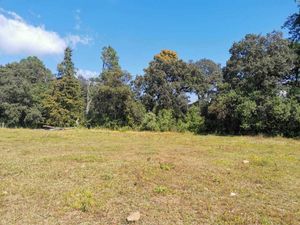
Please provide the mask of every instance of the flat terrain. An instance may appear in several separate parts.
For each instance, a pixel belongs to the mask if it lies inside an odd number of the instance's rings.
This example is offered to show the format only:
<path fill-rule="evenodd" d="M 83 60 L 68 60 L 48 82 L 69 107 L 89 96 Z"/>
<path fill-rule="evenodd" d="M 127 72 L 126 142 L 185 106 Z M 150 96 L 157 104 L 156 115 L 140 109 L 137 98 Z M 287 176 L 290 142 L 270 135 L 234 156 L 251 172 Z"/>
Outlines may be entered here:
<path fill-rule="evenodd" d="M 137 224 L 158 225 L 171 224 L 300 224 L 300 141 L 295 139 L 252 137 L 197 136 L 189 134 L 132 132 L 117 132 L 101 130 L 84 130 L 48 131 L 17 129 L 0 129 L 0 225 L 23 224 L 127 224 L 126 218 L 131 212 L 140 211 L 141 217 Z"/>

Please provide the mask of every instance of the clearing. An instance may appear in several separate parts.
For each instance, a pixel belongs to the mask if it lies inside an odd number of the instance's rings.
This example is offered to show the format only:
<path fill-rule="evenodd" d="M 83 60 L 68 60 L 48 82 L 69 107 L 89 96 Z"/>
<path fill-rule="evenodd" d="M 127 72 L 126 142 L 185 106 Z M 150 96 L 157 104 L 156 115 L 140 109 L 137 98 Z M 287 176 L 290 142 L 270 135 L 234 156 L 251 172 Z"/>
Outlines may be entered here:
<path fill-rule="evenodd" d="M 49 131 L 18 129 L 0 129 L 0 224 L 85 224 L 127 224 L 126 218 L 130 213 L 140 211 L 141 217 L 137 224 L 158 225 L 169 224 L 300 224 L 300 141 L 296 139 L 251 137 L 196 136 L 191 134 L 169 133 L 123 132 L 78 129 L 61 131 Z"/>

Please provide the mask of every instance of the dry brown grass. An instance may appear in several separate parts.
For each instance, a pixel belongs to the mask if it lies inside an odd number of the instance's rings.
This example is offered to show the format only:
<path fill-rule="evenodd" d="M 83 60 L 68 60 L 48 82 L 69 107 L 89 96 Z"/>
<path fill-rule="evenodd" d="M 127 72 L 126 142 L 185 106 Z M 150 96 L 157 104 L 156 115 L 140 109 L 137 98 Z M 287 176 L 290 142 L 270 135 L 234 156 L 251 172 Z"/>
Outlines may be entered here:
<path fill-rule="evenodd" d="M 100 130 L 87 130 L 47 131 L 16 129 L 0 129 L 0 224 L 86 224 L 126 224 L 126 218 L 131 212 L 141 211 L 141 220 L 136 224 L 291 224 L 300 224 L 300 141 L 281 138 L 197 136 L 189 134 L 129 132 L 116 132 Z M 251 162 L 243 165 L 245 159 Z M 237 196 L 229 196 L 232 191 Z"/>

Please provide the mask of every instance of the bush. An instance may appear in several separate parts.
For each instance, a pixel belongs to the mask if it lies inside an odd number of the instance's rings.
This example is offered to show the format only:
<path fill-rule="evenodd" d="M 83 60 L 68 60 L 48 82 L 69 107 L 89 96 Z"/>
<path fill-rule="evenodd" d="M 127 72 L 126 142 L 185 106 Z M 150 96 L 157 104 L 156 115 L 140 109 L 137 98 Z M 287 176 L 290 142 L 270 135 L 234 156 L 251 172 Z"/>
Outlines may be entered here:
<path fill-rule="evenodd" d="M 204 123 L 205 121 L 203 117 L 201 117 L 200 112 L 200 111 L 197 106 L 192 106 L 188 111 L 186 118 L 186 126 L 188 130 L 194 133 L 200 133 L 204 128 Z"/>
<path fill-rule="evenodd" d="M 142 122 L 141 129 L 141 130 L 148 131 L 158 131 L 159 129 L 159 127 L 157 123 L 156 115 L 154 113 L 150 112 L 146 114 Z"/>
<path fill-rule="evenodd" d="M 127 103 L 126 113 L 127 115 L 127 122 L 128 126 L 133 127 L 131 128 L 135 128 L 139 126 L 140 126 L 143 121 L 143 119 L 145 115 L 145 108 L 141 103 L 137 101 L 132 100 Z"/>
<path fill-rule="evenodd" d="M 188 124 L 184 121 L 181 119 L 179 119 L 176 124 L 176 130 L 179 132 L 183 132 L 188 131 Z"/>
<path fill-rule="evenodd" d="M 160 111 L 159 112 L 157 118 L 157 123 L 159 127 L 160 131 L 164 132 L 167 131 L 176 130 L 175 125 L 175 119 L 173 118 L 173 114 L 171 110 L 168 110 L 164 109 Z"/>

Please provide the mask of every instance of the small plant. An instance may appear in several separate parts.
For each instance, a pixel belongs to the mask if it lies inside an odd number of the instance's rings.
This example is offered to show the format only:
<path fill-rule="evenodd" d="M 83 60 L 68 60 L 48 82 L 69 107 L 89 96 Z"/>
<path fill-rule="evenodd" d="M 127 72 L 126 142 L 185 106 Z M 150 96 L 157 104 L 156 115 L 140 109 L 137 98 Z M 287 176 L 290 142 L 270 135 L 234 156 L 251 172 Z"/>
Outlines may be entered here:
<path fill-rule="evenodd" d="M 113 174 L 104 174 L 102 177 L 103 180 L 112 180 L 114 178 Z"/>
<path fill-rule="evenodd" d="M 95 203 L 92 192 L 88 190 L 82 189 L 78 189 L 80 190 L 77 190 L 67 193 L 66 198 L 66 202 L 68 206 L 75 209 L 80 210 L 83 212 L 87 212 Z"/>
<path fill-rule="evenodd" d="M 171 163 L 160 163 L 160 167 L 162 170 L 169 171 L 175 168 L 175 165 Z"/>
<path fill-rule="evenodd" d="M 164 194 L 169 192 L 170 191 L 168 187 L 164 186 L 158 186 L 154 188 L 154 192 L 158 194 Z"/>
<path fill-rule="evenodd" d="M 252 161 L 254 165 L 263 167 L 268 166 L 271 162 L 271 160 L 267 158 L 262 157 L 255 155 L 251 157 L 251 163 Z"/>

